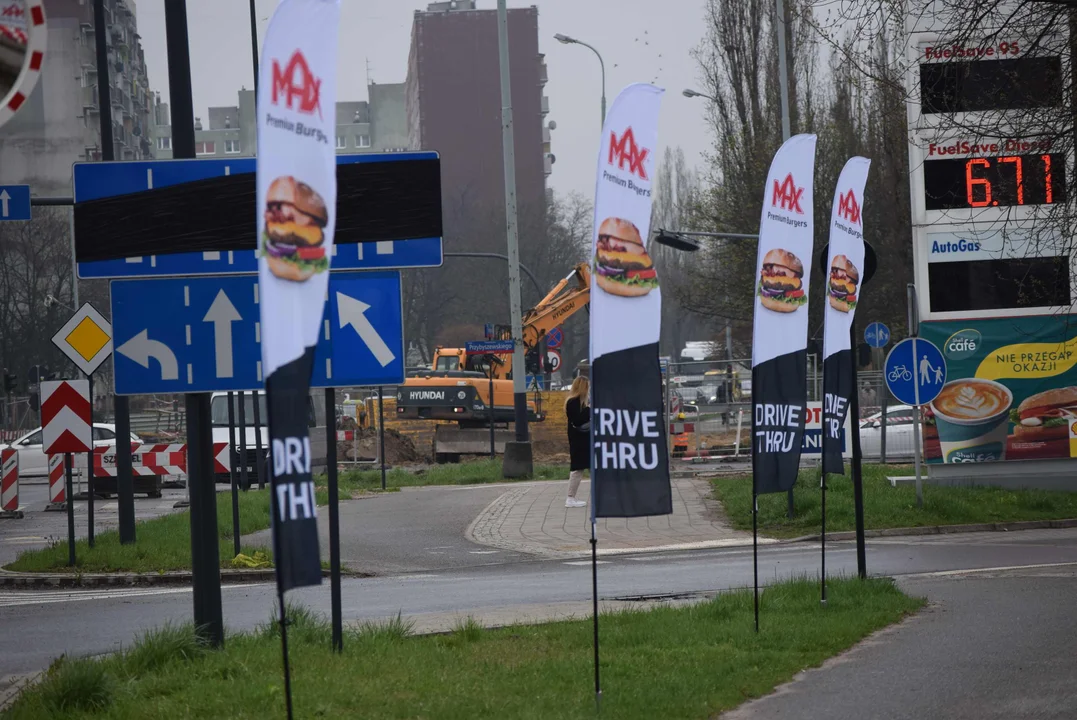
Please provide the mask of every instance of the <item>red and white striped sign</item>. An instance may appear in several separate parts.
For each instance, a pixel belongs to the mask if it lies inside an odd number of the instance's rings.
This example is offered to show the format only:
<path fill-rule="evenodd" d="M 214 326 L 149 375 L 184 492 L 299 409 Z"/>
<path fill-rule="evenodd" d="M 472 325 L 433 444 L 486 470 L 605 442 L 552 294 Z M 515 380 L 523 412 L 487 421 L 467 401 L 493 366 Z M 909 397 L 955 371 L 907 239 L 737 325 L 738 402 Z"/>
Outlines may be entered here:
<path fill-rule="evenodd" d="M 49 456 L 49 492 L 50 504 L 55 505 L 63 504 L 66 500 L 64 466 L 64 456 L 59 454 Z"/>
<path fill-rule="evenodd" d="M 337 441 L 350 441 L 355 439 L 355 431 L 342 431 L 338 430 L 336 433 L 336 437 Z"/>
<path fill-rule="evenodd" d="M 91 411 L 88 380 L 67 380 L 65 381 L 49 381 L 41 383 L 41 412 L 43 428 L 43 449 L 46 454 L 89 452 L 93 450 L 91 423 Z"/>
<path fill-rule="evenodd" d="M 5 449 L 0 452 L 0 467 L 2 471 L 0 475 L 0 511 L 9 512 L 16 512 L 19 506 L 18 451 L 14 449 Z"/>
<path fill-rule="evenodd" d="M 186 444 L 166 444 L 144 445 L 132 442 L 132 475 L 139 476 L 186 475 L 188 471 L 187 448 Z M 99 477 L 113 477 L 117 476 L 116 459 L 116 445 L 98 447 L 94 449 L 94 476 Z M 228 443 L 214 443 L 214 471 L 221 474 L 230 472 L 231 461 Z M 85 454 L 76 456 L 75 466 L 83 468 L 86 466 Z"/>
<path fill-rule="evenodd" d="M 159 444 L 147 445 L 131 443 L 132 475 L 139 476 L 184 475 L 187 471 L 186 444 Z M 94 476 L 99 477 L 113 477 L 117 476 L 116 459 L 116 445 L 98 447 L 94 449 Z M 86 464 L 86 456 L 83 454 L 76 457 L 76 466 L 84 468 Z"/>

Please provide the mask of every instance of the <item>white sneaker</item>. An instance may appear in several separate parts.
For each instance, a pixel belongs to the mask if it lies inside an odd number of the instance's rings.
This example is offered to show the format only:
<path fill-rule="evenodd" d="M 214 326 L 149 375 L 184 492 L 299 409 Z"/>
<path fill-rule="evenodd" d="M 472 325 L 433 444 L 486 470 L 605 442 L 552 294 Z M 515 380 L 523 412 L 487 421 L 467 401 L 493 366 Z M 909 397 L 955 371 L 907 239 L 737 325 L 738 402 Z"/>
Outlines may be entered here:
<path fill-rule="evenodd" d="M 586 507 L 588 502 L 572 498 L 567 498 L 565 504 L 565 508 L 573 508 Z"/>

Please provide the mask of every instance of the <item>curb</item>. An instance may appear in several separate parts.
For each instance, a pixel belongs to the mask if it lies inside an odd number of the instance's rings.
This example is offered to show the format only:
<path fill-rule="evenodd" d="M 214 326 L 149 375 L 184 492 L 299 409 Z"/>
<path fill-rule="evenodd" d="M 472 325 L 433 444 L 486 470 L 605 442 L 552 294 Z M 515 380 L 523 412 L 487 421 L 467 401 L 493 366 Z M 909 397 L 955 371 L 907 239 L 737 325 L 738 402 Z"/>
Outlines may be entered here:
<path fill-rule="evenodd" d="M 25 573 L 0 570 L 0 588 L 33 589 L 152 586 L 189 585 L 193 582 L 190 570 L 159 573 Z M 221 569 L 220 576 L 222 584 L 276 582 L 275 569 L 244 570 L 240 569 Z M 342 572 L 343 577 L 373 577 L 373 573 L 357 572 Z M 330 571 L 323 570 L 323 577 L 330 577 Z"/>
<path fill-rule="evenodd" d="M 1060 520 L 1026 521 L 956 525 L 930 526 L 899 528 L 891 528 L 865 531 L 865 538 L 919 536 L 953 534 L 980 532 L 1004 532 L 1040 529 L 1061 529 L 1077 527 L 1077 519 L 1064 519 Z M 826 534 L 826 539 L 834 541 L 856 540 L 856 533 L 851 530 Z M 818 542 L 822 538 L 818 533 L 782 540 L 783 543 Z"/>

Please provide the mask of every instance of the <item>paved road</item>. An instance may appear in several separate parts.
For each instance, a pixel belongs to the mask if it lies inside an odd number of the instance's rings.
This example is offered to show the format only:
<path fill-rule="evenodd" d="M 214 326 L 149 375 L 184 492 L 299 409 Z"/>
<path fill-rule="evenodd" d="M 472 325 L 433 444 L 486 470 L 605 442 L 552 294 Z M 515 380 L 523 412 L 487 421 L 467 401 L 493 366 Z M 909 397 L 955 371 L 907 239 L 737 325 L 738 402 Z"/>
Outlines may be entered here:
<path fill-rule="evenodd" d="M 139 631 L 168 621 L 183 622 L 191 620 L 190 590 L 170 588 L 166 591 L 125 591 L 122 596 L 99 598 L 97 591 L 77 591 L 61 602 L 42 602 L 57 596 L 0 592 L 0 677 L 40 669 L 59 653 L 88 654 L 108 652 L 133 639 Z M 590 571 L 586 560 L 553 560 L 347 580 L 342 585 L 344 621 L 389 617 L 399 612 L 414 617 L 543 603 L 586 602 L 590 597 Z M 869 569 L 876 574 L 891 575 L 1051 563 L 1077 563 L 1077 530 L 1045 530 L 1006 534 L 988 533 L 920 539 L 892 539 L 869 543 Z M 713 591 L 749 585 L 753 577 L 751 548 L 606 557 L 599 568 L 600 596 L 607 599 Z M 223 589 L 224 618 L 230 631 L 247 630 L 269 619 L 275 601 L 272 584 Z M 767 581 L 818 573 L 818 546 L 798 544 L 765 547 L 760 549 L 760 578 Z M 827 568 L 834 573 L 855 574 L 855 547 L 850 543 L 830 543 Z M 292 592 L 288 598 L 329 615 L 329 585 Z"/>
<path fill-rule="evenodd" d="M 501 550 L 470 542 L 464 538 L 468 526 L 489 504 L 520 483 L 490 485 L 408 488 L 395 492 L 340 503 L 341 557 L 343 565 L 354 571 L 378 574 L 429 571 L 532 560 L 530 556 L 508 550 Z M 319 508 L 319 529 L 323 559 L 328 560 L 328 508 Z M 272 542 L 271 530 L 245 537 L 245 541 L 270 547 Z"/>
<path fill-rule="evenodd" d="M 1077 593 L 1077 568 L 1069 566 L 902 579 L 905 590 L 931 599 L 928 610 L 895 628 L 891 628 L 817 670 L 808 671 L 773 694 L 723 715 L 723 720 L 780 720 L 801 718 L 907 720 L 942 718 L 949 720 L 1015 720 L 1021 718 L 1071 720 L 1077 716 L 1077 664 L 1073 645 L 1077 634 L 1077 613 L 1073 613 L 1073 599 Z"/>

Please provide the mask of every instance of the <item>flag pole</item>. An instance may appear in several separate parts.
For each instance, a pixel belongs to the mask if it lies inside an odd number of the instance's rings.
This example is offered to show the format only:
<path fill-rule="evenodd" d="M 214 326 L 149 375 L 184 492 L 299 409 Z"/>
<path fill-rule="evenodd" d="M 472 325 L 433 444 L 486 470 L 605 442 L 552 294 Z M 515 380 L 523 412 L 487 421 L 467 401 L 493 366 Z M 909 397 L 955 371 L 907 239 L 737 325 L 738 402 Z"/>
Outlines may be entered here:
<path fill-rule="evenodd" d="M 826 483 L 827 473 L 824 471 L 821 472 L 821 513 L 822 517 L 821 526 L 821 603 L 826 606 L 827 600 L 826 571 L 826 493 L 827 487 Z"/>
<path fill-rule="evenodd" d="M 753 521 L 753 561 L 754 583 L 754 608 L 755 632 L 759 633 L 759 589 L 757 527 L 758 507 L 758 497 L 753 486 L 753 509 L 752 513 Z"/>
<path fill-rule="evenodd" d="M 288 720 L 292 720 L 293 716 L 291 685 L 289 656 L 287 638 L 287 626 L 288 622 L 285 615 L 284 594 L 283 590 L 278 589 L 278 598 L 280 610 L 280 617 L 279 621 L 281 634 L 283 663 L 284 685 L 286 702 L 287 716 Z"/>
<path fill-rule="evenodd" d="M 596 710 L 600 710 L 601 702 L 599 636 L 599 613 L 597 585 L 597 553 L 596 520 L 592 517 L 591 528 L 592 567 L 593 615 L 594 672 Z M 594 482 L 592 480 L 592 495 Z M 594 500 L 592 496 L 592 504 Z"/>

